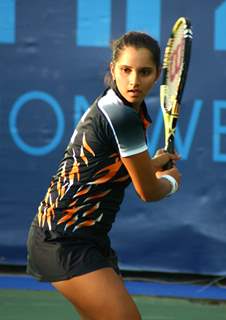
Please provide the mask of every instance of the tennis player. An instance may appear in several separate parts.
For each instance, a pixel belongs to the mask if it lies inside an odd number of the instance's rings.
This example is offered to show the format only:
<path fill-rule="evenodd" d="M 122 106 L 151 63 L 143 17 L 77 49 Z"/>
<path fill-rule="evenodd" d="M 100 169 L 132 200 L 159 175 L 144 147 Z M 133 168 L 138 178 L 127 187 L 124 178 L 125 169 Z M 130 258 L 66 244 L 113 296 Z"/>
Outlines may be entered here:
<path fill-rule="evenodd" d="M 27 271 L 37 279 L 43 281 L 51 282 L 54 287 L 73 304 L 83 320 L 136 320 L 141 319 L 138 309 L 124 286 L 117 263 L 117 257 L 111 246 L 108 234 L 111 228 L 123 198 L 125 188 L 132 182 L 139 197 L 144 201 L 154 201 L 159 200 L 177 191 L 180 180 L 180 174 L 175 164 L 180 157 L 176 154 L 170 154 L 159 150 L 152 159 L 149 154 L 145 136 L 145 131 L 150 122 L 144 99 L 149 93 L 159 76 L 160 72 L 160 49 L 158 43 L 151 37 L 145 33 L 137 32 L 128 32 L 112 43 L 112 60 L 110 64 L 111 84 L 101 96 L 97 98 L 82 117 L 73 134 L 55 176 L 53 176 L 45 196 L 39 207 L 30 229 L 28 239 L 28 260 Z M 162 172 L 162 166 L 172 159 L 174 163 L 173 168 Z"/>

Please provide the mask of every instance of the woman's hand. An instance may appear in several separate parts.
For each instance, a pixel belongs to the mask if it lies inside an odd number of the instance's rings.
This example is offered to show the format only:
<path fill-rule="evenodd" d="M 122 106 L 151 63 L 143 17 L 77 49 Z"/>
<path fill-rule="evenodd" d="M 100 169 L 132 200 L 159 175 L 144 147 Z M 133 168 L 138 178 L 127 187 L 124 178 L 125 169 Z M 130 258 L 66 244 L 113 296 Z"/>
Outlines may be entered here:
<path fill-rule="evenodd" d="M 172 176 L 177 182 L 178 186 L 180 185 L 181 177 L 181 175 L 179 171 L 176 167 L 177 166 L 174 166 L 170 169 L 166 170 L 162 171 L 163 170 L 159 171 L 156 171 L 156 176 L 157 178 L 161 178 L 161 176 L 168 175 Z"/>
<path fill-rule="evenodd" d="M 126 157 L 122 157 L 121 159 L 127 170 L 131 178 L 136 191 L 142 200 L 147 201 L 155 201 L 159 200 L 169 194 L 170 190 L 170 186 L 169 182 L 164 179 L 158 179 L 164 175 L 169 175 L 176 179 L 178 186 L 180 181 L 180 174 L 178 170 L 174 165 L 171 169 L 163 171 L 162 166 L 168 162 L 169 160 L 173 160 L 175 162 L 181 158 L 176 154 L 171 154 L 167 153 L 163 150 L 160 150 L 156 153 L 155 158 L 151 159 L 147 150 L 141 153 Z"/>
<path fill-rule="evenodd" d="M 168 163 L 171 160 L 175 166 L 176 161 L 180 160 L 182 158 L 176 153 L 172 154 L 167 152 L 166 153 L 164 149 L 159 149 L 156 153 L 154 157 L 152 158 L 152 162 L 153 166 L 156 171 L 160 171 L 163 170 L 164 165 Z M 164 173 L 166 175 L 168 170 L 165 170 Z"/>

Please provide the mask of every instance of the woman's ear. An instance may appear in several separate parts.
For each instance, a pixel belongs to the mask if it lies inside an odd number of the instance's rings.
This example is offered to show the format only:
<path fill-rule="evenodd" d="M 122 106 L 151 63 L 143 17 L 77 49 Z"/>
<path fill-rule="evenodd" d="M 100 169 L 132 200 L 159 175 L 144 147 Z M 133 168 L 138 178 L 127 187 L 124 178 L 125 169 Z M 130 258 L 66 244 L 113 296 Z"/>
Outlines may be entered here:
<path fill-rule="evenodd" d="M 114 68 L 114 64 L 112 61 L 110 64 L 110 70 L 113 81 L 115 81 L 115 75 Z"/>

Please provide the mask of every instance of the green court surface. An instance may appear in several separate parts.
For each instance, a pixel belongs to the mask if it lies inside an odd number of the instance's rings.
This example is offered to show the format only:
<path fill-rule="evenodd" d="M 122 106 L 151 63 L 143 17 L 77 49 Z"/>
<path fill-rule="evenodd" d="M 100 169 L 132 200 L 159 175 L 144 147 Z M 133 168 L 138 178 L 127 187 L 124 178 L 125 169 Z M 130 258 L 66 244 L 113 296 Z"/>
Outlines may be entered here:
<path fill-rule="evenodd" d="M 78 320 L 79 316 L 74 311 L 72 307 L 61 295 L 54 291 L 15 290 L 7 289 L 0 289 L 0 320 L 51 320 Z M 226 320 L 226 303 L 192 300 L 162 298 L 143 296 L 132 296 L 139 307 L 143 320 L 221 320 Z"/>

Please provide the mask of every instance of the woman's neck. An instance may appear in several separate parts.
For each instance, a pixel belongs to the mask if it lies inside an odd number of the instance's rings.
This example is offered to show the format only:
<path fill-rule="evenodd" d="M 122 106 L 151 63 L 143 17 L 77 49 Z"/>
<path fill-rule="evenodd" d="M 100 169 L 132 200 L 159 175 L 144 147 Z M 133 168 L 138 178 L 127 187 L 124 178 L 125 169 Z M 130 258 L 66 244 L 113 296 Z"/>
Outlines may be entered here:
<path fill-rule="evenodd" d="M 141 104 L 132 104 L 132 106 L 137 113 L 139 113 L 140 112 Z"/>

